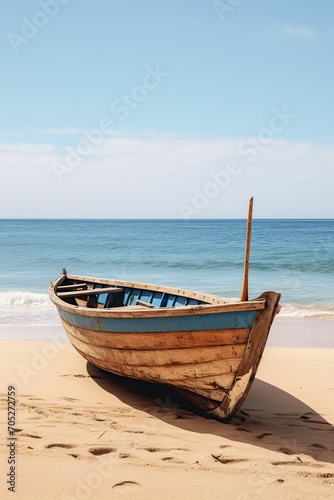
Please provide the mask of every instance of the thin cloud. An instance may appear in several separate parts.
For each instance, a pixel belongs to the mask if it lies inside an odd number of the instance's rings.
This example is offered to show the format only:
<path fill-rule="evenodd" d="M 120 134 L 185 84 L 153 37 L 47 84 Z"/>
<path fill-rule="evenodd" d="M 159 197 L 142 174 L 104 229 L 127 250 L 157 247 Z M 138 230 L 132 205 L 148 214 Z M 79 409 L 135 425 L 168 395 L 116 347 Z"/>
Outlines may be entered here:
<path fill-rule="evenodd" d="M 301 26 L 297 26 L 285 25 L 282 30 L 286 34 L 292 36 L 296 36 L 310 39 L 315 37 L 315 32 L 312 30 L 306 27 Z"/>
<path fill-rule="evenodd" d="M 5 144 L 0 144 L 0 170 L 2 174 L 6 171 L 10 171 L 14 177 L 20 168 L 20 176 L 21 174 L 21 169 L 28 168 L 35 172 L 37 168 L 46 170 L 45 168 L 53 159 L 56 153 L 56 149 L 53 145 L 49 144 L 19 143 L 14 144 L 9 143 Z"/>
<path fill-rule="evenodd" d="M 77 135 L 83 132 L 80 128 L 73 127 L 61 128 L 53 128 L 43 129 L 27 127 L 23 127 L 21 130 L 20 135 L 23 137 L 25 137 L 27 133 L 32 135 L 36 135 L 36 134 L 40 136 L 43 135 Z"/>
<path fill-rule="evenodd" d="M 81 129 L 73 127 L 68 128 L 62 129 L 52 128 L 39 131 L 47 134 L 56 135 L 78 134 L 81 132 Z"/>
<path fill-rule="evenodd" d="M 0 216 L 53 217 L 181 217 L 179 206 L 192 206 L 194 198 L 210 189 L 218 177 L 224 180 L 227 176 L 223 172 L 229 172 L 230 181 L 226 183 L 226 187 L 218 185 L 219 192 L 198 215 L 198 217 L 243 217 L 240 200 L 246 199 L 250 193 L 257 197 L 259 206 L 258 217 L 280 216 L 299 217 L 334 217 L 331 199 L 331 184 L 334 146 L 275 138 L 252 157 L 248 154 L 250 147 L 238 152 L 238 145 L 244 143 L 248 138 L 232 138 L 224 137 L 208 140 L 160 134 L 148 136 L 129 136 L 119 134 L 107 138 L 76 166 L 63 174 L 63 182 L 59 183 L 52 167 L 54 161 L 64 162 L 67 149 L 50 144 L 9 143 L 0 145 L 0 157 L 2 188 L 2 196 L 0 200 Z M 91 200 L 88 206 L 84 203 L 73 204 L 73 192 L 78 192 L 82 198 Z M 230 161 L 238 162 L 236 176 L 227 169 Z M 57 201 L 50 204 L 50 198 Z"/>

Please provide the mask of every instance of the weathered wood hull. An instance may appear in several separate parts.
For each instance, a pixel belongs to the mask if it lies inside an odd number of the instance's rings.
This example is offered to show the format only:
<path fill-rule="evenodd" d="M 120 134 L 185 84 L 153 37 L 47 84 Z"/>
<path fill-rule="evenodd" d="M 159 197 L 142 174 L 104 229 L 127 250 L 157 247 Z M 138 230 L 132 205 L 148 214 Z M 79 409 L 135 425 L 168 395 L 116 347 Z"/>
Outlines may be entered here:
<path fill-rule="evenodd" d="M 177 307 L 137 308 L 129 306 L 109 308 L 90 308 L 67 303 L 57 296 L 57 288 L 65 279 L 60 278 L 50 287 L 50 297 L 57 307 L 63 325 L 72 344 L 83 357 L 98 367 L 119 375 L 174 387 L 187 399 L 206 412 L 220 419 L 228 418 L 238 410 L 252 385 L 265 345 L 271 324 L 278 309 L 280 294 L 276 292 L 265 292 L 253 301 L 233 303 L 217 297 L 155 286 L 151 285 L 122 283 L 108 280 L 96 281 L 100 285 L 125 286 L 167 292 L 197 300 L 199 304 Z M 93 279 L 83 277 L 71 277 L 74 284 Z"/>

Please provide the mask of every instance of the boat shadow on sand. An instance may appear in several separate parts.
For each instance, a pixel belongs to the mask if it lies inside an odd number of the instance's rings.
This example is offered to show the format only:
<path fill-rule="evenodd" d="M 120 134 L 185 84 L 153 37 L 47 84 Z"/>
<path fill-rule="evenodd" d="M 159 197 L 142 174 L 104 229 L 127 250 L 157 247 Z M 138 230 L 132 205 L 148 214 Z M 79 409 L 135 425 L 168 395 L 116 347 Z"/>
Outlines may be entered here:
<path fill-rule="evenodd" d="M 291 455 L 290 460 L 287 456 L 281 463 L 293 463 L 294 460 L 302 464 L 304 460 L 298 455 L 305 455 L 322 462 L 334 463 L 334 427 L 316 411 L 294 396 L 266 382 L 256 379 L 242 408 L 231 418 L 226 421 L 219 421 L 205 417 L 194 407 L 180 397 L 172 388 L 130 379 L 111 374 L 87 363 L 87 370 L 90 377 L 104 390 L 112 394 L 128 406 L 138 410 L 185 431 L 216 435 L 229 440 L 249 444 L 287 455 Z"/>

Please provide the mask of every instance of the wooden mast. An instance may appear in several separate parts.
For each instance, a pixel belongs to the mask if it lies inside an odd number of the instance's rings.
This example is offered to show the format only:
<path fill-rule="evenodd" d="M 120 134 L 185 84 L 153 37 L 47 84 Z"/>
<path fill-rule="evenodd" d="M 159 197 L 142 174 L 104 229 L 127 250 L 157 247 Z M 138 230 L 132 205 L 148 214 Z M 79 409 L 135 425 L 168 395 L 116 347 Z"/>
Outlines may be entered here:
<path fill-rule="evenodd" d="M 253 197 L 249 200 L 248 217 L 247 225 L 246 240 L 245 256 L 244 263 L 244 272 L 242 290 L 241 294 L 240 301 L 248 301 L 248 278 L 249 268 L 250 246 L 252 222 L 253 201 Z"/>

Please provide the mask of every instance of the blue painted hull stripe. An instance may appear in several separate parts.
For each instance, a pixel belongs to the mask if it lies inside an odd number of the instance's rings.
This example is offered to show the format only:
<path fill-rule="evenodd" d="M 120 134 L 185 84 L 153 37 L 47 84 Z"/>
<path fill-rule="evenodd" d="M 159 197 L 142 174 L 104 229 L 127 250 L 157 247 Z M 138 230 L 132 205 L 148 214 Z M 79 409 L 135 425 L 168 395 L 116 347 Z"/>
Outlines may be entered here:
<path fill-rule="evenodd" d="M 58 308 L 59 315 L 66 321 L 71 324 L 88 330 L 110 332 L 150 332 L 183 331 L 214 330 L 241 328 L 251 328 L 253 324 L 257 311 L 248 311 L 228 312 L 191 316 L 158 317 L 142 318 L 107 318 L 77 315 Z"/>

